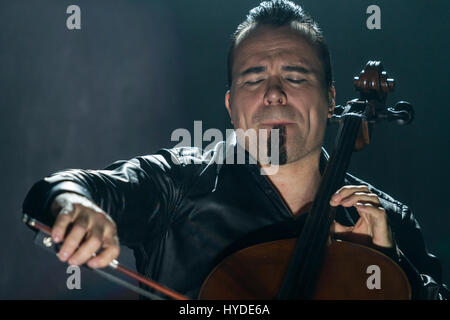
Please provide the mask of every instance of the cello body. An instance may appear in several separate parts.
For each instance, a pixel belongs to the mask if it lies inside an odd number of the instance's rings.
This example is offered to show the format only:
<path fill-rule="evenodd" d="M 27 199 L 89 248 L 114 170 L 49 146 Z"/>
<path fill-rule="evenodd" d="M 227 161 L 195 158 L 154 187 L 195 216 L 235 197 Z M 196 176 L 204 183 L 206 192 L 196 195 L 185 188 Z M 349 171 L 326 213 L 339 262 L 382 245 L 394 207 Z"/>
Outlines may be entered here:
<path fill-rule="evenodd" d="M 407 277 L 401 268 L 390 258 L 377 250 L 358 244 L 346 241 L 334 240 L 326 247 L 324 262 L 320 271 L 313 299 L 340 300 L 400 300 L 411 299 L 411 289 Z M 267 242 L 245 248 L 230 255 L 214 268 L 203 284 L 198 299 L 237 299 L 266 300 L 276 298 L 296 244 L 296 238 Z"/>

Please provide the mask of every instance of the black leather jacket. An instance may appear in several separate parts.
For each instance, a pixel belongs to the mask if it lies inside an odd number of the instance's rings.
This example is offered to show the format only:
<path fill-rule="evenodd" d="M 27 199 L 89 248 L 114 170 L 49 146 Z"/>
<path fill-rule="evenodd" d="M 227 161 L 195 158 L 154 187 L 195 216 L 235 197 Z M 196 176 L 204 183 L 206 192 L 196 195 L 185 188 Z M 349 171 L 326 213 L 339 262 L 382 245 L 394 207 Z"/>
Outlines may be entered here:
<path fill-rule="evenodd" d="M 284 201 L 267 177 L 260 174 L 257 164 L 222 164 L 232 148 L 239 148 L 235 142 L 227 144 L 223 141 L 206 155 L 195 148 L 164 149 L 153 155 L 137 157 L 127 161 L 118 161 L 103 170 L 67 170 L 56 173 L 36 183 L 27 195 L 23 205 L 23 212 L 49 225 L 53 225 L 53 219 L 48 210 L 49 205 L 55 196 L 63 192 L 74 192 L 89 198 L 107 212 L 117 224 L 120 242 L 135 251 L 137 271 L 191 298 L 196 298 L 205 278 L 222 257 L 245 244 L 291 236 L 304 219 L 304 214 L 295 219 Z M 441 265 L 437 258 L 427 252 L 419 225 L 408 207 L 348 173 L 344 184 L 366 184 L 379 198 L 386 211 L 398 248 L 398 262 L 409 278 L 413 291 L 413 299 L 440 299 L 448 293 L 441 284 Z M 359 216 L 355 209 L 338 208 L 335 220 L 345 225 L 353 225 Z M 321 164 L 322 171 L 328 156 L 323 149 Z"/>

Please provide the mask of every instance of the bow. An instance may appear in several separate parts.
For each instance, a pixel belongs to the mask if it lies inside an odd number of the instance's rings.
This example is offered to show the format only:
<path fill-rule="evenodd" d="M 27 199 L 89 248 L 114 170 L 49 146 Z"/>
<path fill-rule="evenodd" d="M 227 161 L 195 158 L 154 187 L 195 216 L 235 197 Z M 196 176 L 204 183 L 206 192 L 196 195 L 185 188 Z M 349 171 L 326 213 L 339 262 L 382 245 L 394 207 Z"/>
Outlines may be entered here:
<path fill-rule="evenodd" d="M 187 297 L 154 281 L 147 278 L 120 264 L 117 260 L 112 260 L 108 266 L 108 269 L 95 269 L 83 264 L 83 266 L 105 278 L 132 291 L 153 300 L 162 300 L 164 299 L 130 283 L 112 274 L 109 270 L 114 270 L 147 286 L 175 300 L 190 300 Z M 61 245 L 53 243 L 51 236 L 51 228 L 32 218 L 25 213 L 22 220 L 24 223 L 38 231 L 35 237 L 34 242 L 41 247 L 56 253 L 59 251 Z"/>

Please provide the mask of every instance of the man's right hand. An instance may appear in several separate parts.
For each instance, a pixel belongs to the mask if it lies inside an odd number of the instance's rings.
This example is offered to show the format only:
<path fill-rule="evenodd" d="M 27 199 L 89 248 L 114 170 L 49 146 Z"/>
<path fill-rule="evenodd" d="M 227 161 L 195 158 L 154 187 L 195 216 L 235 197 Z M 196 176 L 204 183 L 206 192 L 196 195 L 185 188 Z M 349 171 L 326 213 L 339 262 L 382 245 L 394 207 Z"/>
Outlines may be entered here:
<path fill-rule="evenodd" d="M 114 222 L 103 210 L 88 199 L 75 193 L 64 193 L 57 196 L 52 203 L 51 210 L 56 217 L 52 230 L 52 238 L 55 243 L 63 242 L 58 255 L 59 259 L 72 265 L 81 265 L 88 261 L 88 266 L 95 268 L 102 268 L 107 266 L 110 262 L 118 257 L 120 249 L 116 225 Z M 104 249 L 99 254 L 94 257 L 93 256 L 100 248 Z M 66 235 L 69 225 L 72 225 L 70 232 Z"/>

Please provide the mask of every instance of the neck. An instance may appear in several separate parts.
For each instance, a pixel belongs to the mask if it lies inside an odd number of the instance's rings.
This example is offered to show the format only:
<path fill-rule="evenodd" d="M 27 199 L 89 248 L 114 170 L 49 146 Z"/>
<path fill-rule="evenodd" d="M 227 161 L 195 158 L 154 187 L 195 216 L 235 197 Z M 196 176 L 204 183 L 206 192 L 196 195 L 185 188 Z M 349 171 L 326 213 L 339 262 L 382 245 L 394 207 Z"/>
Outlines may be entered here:
<path fill-rule="evenodd" d="M 311 153 L 296 161 L 280 166 L 278 172 L 275 174 L 267 176 L 275 187 L 276 187 L 287 204 L 293 215 L 297 215 L 303 213 L 308 210 L 313 201 L 320 183 L 321 177 L 319 167 L 319 163 L 321 152 L 320 147 L 319 150 Z"/>

